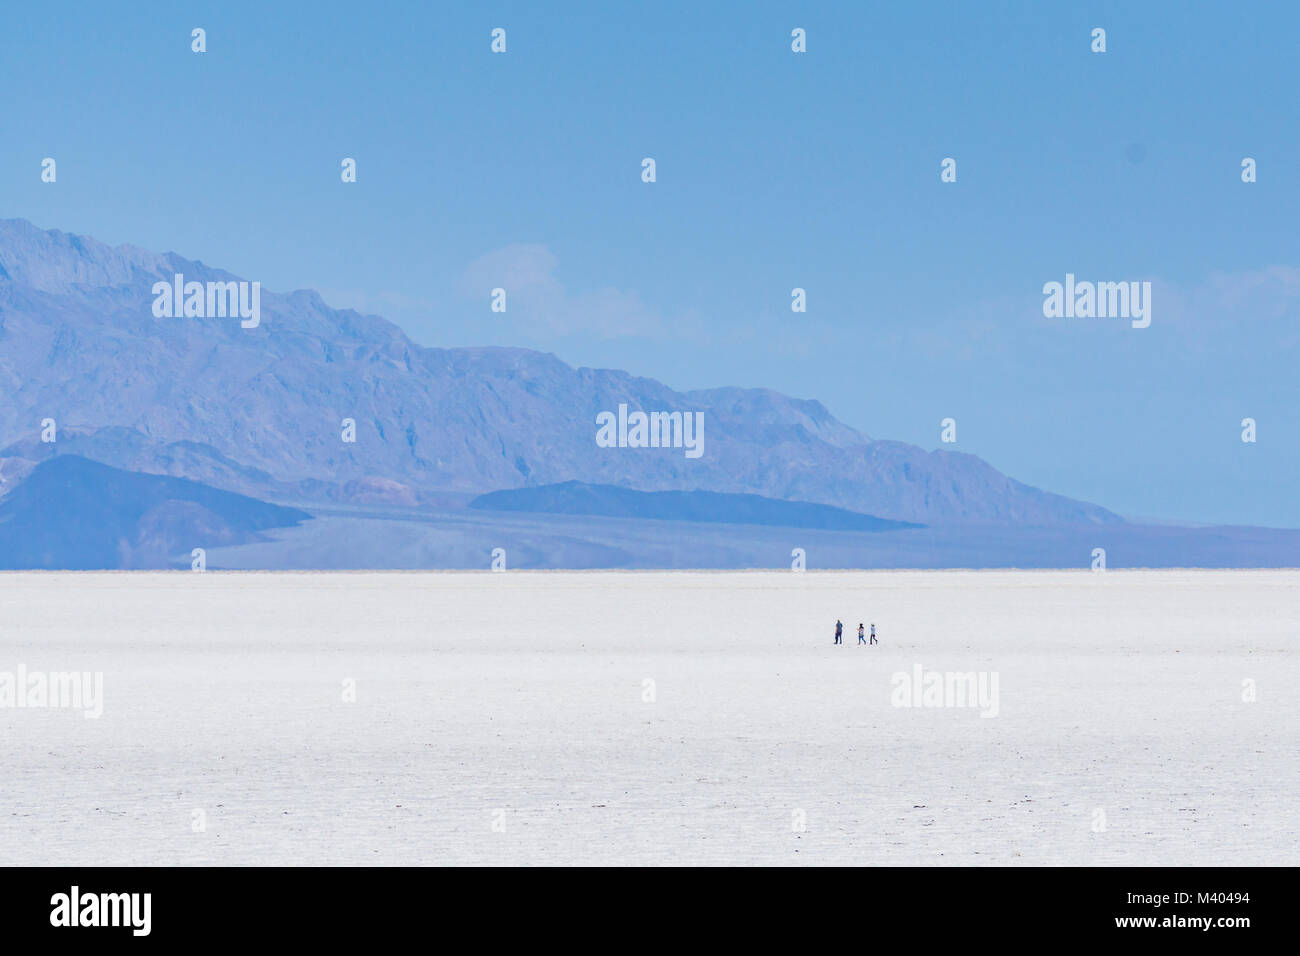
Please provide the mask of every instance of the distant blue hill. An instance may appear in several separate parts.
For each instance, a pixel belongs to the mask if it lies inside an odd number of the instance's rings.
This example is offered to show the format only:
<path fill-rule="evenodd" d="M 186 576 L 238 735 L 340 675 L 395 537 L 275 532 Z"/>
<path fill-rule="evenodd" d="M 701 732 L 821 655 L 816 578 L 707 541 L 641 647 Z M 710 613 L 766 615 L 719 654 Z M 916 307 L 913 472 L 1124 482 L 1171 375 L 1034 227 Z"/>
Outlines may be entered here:
<path fill-rule="evenodd" d="M 822 504 L 774 499 L 756 495 L 699 491 L 668 491 L 646 492 L 612 486 L 569 481 L 557 484 L 492 492 L 473 499 L 468 507 L 484 510 L 543 513 L 767 526 L 846 531 L 886 531 L 925 527 L 920 524 L 883 518 Z"/>
<path fill-rule="evenodd" d="M 170 567 L 176 554 L 190 555 L 191 550 L 258 541 L 263 530 L 296 525 L 312 516 L 297 509 L 275 505 L 180 478 L 127 472 L 74 455 L 60 455 L 39 464 L 16 490 L 0 502 L 0 569 L 62 569 L 75 570 Z"/>

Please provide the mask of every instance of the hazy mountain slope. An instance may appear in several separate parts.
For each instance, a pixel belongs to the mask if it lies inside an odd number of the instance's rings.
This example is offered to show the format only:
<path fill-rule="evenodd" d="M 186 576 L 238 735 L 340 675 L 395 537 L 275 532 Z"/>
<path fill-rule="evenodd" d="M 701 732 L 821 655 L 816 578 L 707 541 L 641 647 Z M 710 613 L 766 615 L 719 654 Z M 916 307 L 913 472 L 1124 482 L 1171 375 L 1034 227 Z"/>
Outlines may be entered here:
<path fill-rule="evenodd" d="M 306 513 L 172 477 L 133 474 L 76 456 L 62 455 L 40 464 L 16 490 L 0 502 L 0 569 L 84 569 L 168 567 L 171 555 L 189 554 L 191 550 L 258 541 L 257 531 L 292 526 L 311 517 Z"/>
<path fill-rule="evenodd" d="M 595 485 L 573 481 L 560 484 L 500 491 L 477 497 L 467 506 L 481 510 L 580 515 L 817 529 L 841 531 L 883 531 L 920 527 L 913 523 L 890 520 L 826 505 L 766 498 L 756 495 L 695 491 L 642 492 L 608 485 Z"/>

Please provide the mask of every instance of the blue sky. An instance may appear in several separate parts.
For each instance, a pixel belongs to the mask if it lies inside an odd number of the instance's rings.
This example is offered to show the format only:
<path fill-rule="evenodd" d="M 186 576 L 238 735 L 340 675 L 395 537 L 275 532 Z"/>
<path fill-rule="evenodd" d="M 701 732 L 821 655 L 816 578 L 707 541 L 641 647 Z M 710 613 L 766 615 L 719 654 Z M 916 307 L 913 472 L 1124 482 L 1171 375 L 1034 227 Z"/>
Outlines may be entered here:
<path fill-rule="evenodd" d="M 0 216 L 201 259 L 277 289 L 318 288 L 330 303 L 383 314 L 425 345 L 520 345 L 554 352 L 570 364 L 622 368 L 683 389 L 735 384 L 815 398 L 866 434 L 976 453 L 1015 478 L 1131 515 L 1300 527 L 1300 386 L 1295 371 L 1300 353 L 1300 124 L 1295 46 L 1300 17 L 1293 6 L 1195 3 L 993 4 L 734 3 L 222 4 L 42 4 L 8 9 L 0 50 Z M 1139 330 L 1118 319 L 1044 319 L 1042 286 L 1069 273 L 1095 281 L 1152 281 L 1152 326 Z M 940 446 L 940 419 L 957 419 L 957 444 Z M 357 159 L 358 183 L 340 183 L 341 158 Z M 490 312 L 489 291 L 507 288 L 508 313 Z M 492 28 L 507 29 L 507 54 L 489 52 Z M 191 28 L 206 28 L 208 53 L 190 52 Z M 58 183 L 40 183 L 40 161 L 57 159 Z M 807 314 L 789 311 L 793 287 L 807 289 Z M 792 28 L 807 29 L 808 53 L 790 52 Z M 942 158 L 957 159 L 958 182 L 940 183 Z M 1092 28 L 1107 29 L 1107 53 L 1090 52 Z M 1240 441 L 1242 418 L 1257 419 L 1258 442 Z M 1245 156 L 1258 161 L 1258 183 L 1240 181 Z M 658 182 L 640 181 L 644 156 L 656 158 Z"/>

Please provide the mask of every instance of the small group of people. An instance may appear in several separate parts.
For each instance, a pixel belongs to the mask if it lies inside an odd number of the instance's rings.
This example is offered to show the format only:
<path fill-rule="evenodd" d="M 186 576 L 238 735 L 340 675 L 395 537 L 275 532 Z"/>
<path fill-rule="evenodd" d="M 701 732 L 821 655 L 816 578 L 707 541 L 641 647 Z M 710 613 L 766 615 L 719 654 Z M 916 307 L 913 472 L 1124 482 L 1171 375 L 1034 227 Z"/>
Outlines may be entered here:
<path fill-rule="evenodd" d="M 873 645 L 879 643 L 876 638 L 875 626 L 874 623 L 870 624 L 869 643 L 866 637 L 863 623 L 860 623 L 858 630 L 858 644 L 869 644 Z M 835 644 L 843 644 L 843 625 L 841 621 L 837 620 L 835 627 Z"/>

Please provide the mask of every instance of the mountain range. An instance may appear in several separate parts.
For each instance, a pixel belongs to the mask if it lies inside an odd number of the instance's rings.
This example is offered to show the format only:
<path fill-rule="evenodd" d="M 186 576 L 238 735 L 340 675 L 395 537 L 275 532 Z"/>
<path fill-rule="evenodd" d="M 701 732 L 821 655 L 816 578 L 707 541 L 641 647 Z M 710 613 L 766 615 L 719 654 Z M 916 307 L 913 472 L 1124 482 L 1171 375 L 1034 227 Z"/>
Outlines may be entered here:
<path fill-rule="evenodd" d="M 449 494 L 474 495 L 577 481 L 645 492 L 708 491 L 818 504 L 910 523 L 989 522 L 1012 526 L 1115 525 L 1123 519 L 1101 507 L 1043 491 L 1010 478 L 976 456 L 869 437 L 843 424 L 816 400 L 791 398 L 769 390 L 726 387 L 686 392 L 617 370 L 570 367 L 554 355 L 514 348 L 441 348 L 421 346 L 383 318 L 329 307 L 315 292 L 261 293 L 261 324 L 245 329 L 237 318 L 155 318 L 153 285 L 183 274 L 186 282 L 249 281 L 195 260 L 38 228 L 25 220 L 2 220 L 0 232 L 0 496 L 45 460 L 69 453 L 132 472 L 180 477 L 249 496 L 310 506 L 428 508 Z M 595 441 L 597 415 L 622 404 L 636 411 L 703 413 L 707 440 L 701 458 L 686 457 L 679 448 L 601 448 Z M 347 419 L 354 423 L 355 442 L 344 441 Z"/>

